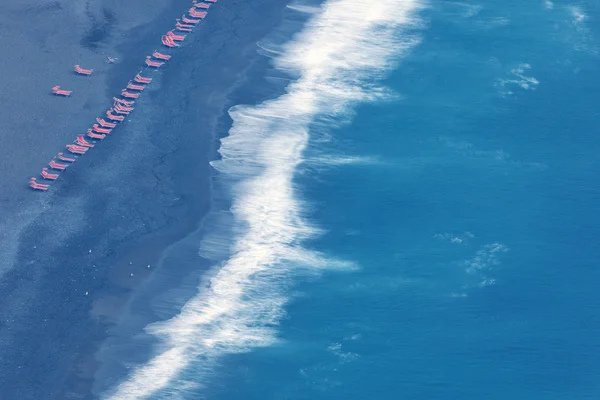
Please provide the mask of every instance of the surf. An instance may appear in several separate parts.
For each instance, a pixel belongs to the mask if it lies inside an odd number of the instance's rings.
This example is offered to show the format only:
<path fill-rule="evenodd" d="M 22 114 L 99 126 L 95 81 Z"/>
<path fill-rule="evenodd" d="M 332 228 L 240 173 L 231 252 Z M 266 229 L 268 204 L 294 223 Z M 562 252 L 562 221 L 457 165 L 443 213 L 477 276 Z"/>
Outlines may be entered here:
<path fill-rule="evenodd" d="M 384 0 L 374 5 L 355 0 L 332 0 L 324 3 L 310 18 L 304 27 L 292 40 L 280 47 L 263 43 L 261 47 L 274 56 L 273 64 L 278 71 L 293 77 L 283 95 L 258 105 L 239 105 L 230 109 L 229 114 L 233 122 L 228 136 L 221 140 L 220 159 L 212 162 L 218 180 L 224 183 L 231 198 L 231 216 L 234 236 L 211 234 L 211 246 L 200 244 L 201 249 L 215 246 L 225 249 L 230 256 L 216 268 L 206 285 L 201 285 L 197 295 L 185 304 L 178 315 L 169 320 L 149 325 L 146 330 L 162 342 L 150 361 L 133 369 L 129 377 L 104 396 L 109 399 L 141 399 L 153 396 L 177 398 L 208 381 L 221 355 L 249 351 L 253 348 L 272 345 L 277 339 L 277 325 L 285 313 L 284 306 L 289 299 L 288 290 L 297 275 L 327 268 L 352 268 L 352 263 L 335 260 L 308 249 L 305 243 L 320 234 L 318 227 L 309 222 L 307 206 L 293 180 L 305 161 L 303 156 L 313 133 L 349 121 L 357 104 L 377 100 L 390 95 L 379 83 L 409 49 L 418 42 L 413 30 L 418 24 L 416 14 L 422 6 L 417 0 Z M 194 368 L 193 380 L 184 371 Z"/>

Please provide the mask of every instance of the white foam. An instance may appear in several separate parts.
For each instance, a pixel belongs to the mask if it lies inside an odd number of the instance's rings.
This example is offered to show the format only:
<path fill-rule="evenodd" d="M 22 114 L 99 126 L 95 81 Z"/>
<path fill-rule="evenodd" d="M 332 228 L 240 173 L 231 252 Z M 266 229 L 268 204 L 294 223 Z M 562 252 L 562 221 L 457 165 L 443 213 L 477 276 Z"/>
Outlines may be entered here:
<path fill-rule="evenodd" d="M 314 14 L 318 13 L 321 9 L 320 7 L 312 6 L 304 4 L 296 3 L 292 4 L 290 4 L 287 6 L 289 9 L 303 13 L 310 14 Z"/>
<path fill-rule="evenodd" d="M 581 8 L 582 7 L 574 6 L 569 6 L 568 9 L 573 18 L 573 22 L 576 24 L 581 24 L 587 17 Z"/>
<path fill-rule="evenodd" d="M 510 87 L 514 85 L 518 86 L 525 90 L 535 90 L 536 86 L 540 84 L 539 80 L 532 76 L 528 76 L 524 75 L 532 68 L 528 63 L 523 63 L 512 69 L 511 74 L 516 78 L 510 79 L 506 79 L 499 81 L 499 85 L 502 89 L 502 95 L 510 95 L 514 94 L 510 89 L 506 91 L 505 87 Z"/>
<path fill-rule="evenodd" d="M 334 166 L 355 165 L 370 165 L 383 164 L 376 157 L 360 156 L 326 156 L 315 157 L 307 160 L 306 162 L 312 165 Z"/>
<path fill-rule="evenodd" d="M 347 268 L 352 265 L 327 259 L 302 247 L 303 241 L 320 232 L 305 221 L 303 205 L 295 191 L 293 179 L 309 139 L 309 129 L 317 123 L 325 127 L 350 115 L 353 104 L 378 98 L 385 92 L 372 83 L 391 69 L 403 51 L 416 43 L 414 37 L 402 29 L 414 27 L 413 13 L 419 8 L 418 0 L 382 0 L 368 4 L 357 0 L 334 0 L 324 4 L 296 37 L 277 54 L 276 67 L 300 77 L 288 86 L 286 94 L 257 106 L 236 106 L 230 110 L 233 125 L 228 136 L 222 140 L 220 151 L 222 159 L 212 163 L 221 178 L 232 179 L 233 213 L 236 226 L 244 227 L 231 248 L 231 256 L 211 279 L 210 284 L 184 306 L 180 314 L 170 320 L 149 326 L 147 331 L 163 339 L 161 348 L 147 364 L 135 368 L 130 377 L 106 397 L 113 399 L 142 399 L 168 391 L 167 398 L 178 398 L 184 392 L 208 379 L 210 369 L 222 354 L 248 351 L 254 347 L 271 345 L 276 339 L 276 327 L 284 312 L 283 307 L 287 300 L 286 289 L 295 272 L 326 268 Z M 194 382 L 184 381 L 182 372 L 194 362 Z M 210 240 L 219 240 L 217 235 Z"/>
<path fill-rule="evenodd" d="M 489 276 L 494 268 L 500 264 L 500 254 L 505 253 L 509 251 L 508 247 L 500 243 L 496 242 L 484 246 L 476 252 L 475 256 L 463 262 L 467 273 L 474 276 L 478 281 L 476 285 L 478 287 L 493 286 L 497 280 Z M 465 285 L 462 289 L 469 289 L 469 285 Z"/>

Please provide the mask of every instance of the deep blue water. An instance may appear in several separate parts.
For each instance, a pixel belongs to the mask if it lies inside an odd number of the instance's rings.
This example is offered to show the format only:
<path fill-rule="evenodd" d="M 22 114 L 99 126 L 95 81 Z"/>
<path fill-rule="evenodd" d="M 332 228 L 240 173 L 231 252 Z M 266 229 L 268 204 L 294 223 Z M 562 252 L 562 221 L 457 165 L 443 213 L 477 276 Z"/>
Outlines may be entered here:
<path fill-rule="evenodd" d="M 334 398 L 481 399 L 591 399 L 600 396 L 596 378 L 600 370 L 598 303 L 599 218 L 598 157 L 600 150 L 598 128 L 597 30 L 593 27 L 597 9 L 582 3 L 580 12 L 587 16 L 578 23 L 569 4 L 556 3 L 550 11 L 540 1 L 533 4 L 490 2 L 471 18 L 461 17 L 469 8 L 447 2 L 434 2 L 421 15 L 425 27 L 420 33 L 421 42 L 383 84 L 403 97 L 392 102 L 360 105 L 351 124 L 330 131 L 330 142 L 313 141 L 306 158 L 332 154 L 366 158 L 361 162 L 322 169 L 307 163 L 297 181 L 303 197 L 312 205 L 310 215 L 327 233 L 310 245 L 334 256 L 358 263 L 358 272 L 331 272 L 297 286 L 279 334 L 283 343 L 228 359 L 225 389 L 218 390 L 217 398 L 328 399 Z M 513 70 L 529 63 L 523 74 L 540 82 L 524 89 Z M 500 17 L 501 26 L 490 26 Z"/>
<path fill-rule="evenodd" d="M 172 361 L 182 372 L 156 398 L 175 392 L 186 398 L 235 399 L 595 399 L 600 397 L 599 298 L 596 292 L 600 282 L 598 156 L 600 150 L 597 65 L 600 47 L 595 20 L 600 17 L 600 9 L 593 3 L 542 2 L 466 2 L 432 1 L 424 8 L 410 11 L 413 20 L 393 27 L 393 40 L 379 42 L 387 53 L 380 59 L 397 61 L 396 66 L 363 68 L 350 57 L 344 67 L 321 82 L 330 89 L 304 82 L 270 103 L 233 109 L 234 126 L 222 147 L 223 160 L 214 164 L 221 177 L 232 176 L 233 219 L 241 224 L 229 256 L 220 265 L 229 275 L 217 277 L 179 321 L 161 326 L 167 344 L 187 354 Z M 315 94 L 322 109 L 312 113 L 295 96 L 302 89 Z M 297 61 L 278 64 L 279 68 L 306 77 L 313 72 L 311 64 L 294 70 Z M 350 88 L 377 92 L 371 84 L 388 91 L 376 101 L 356 95 Z M 313 49 L 339 39 L 333 34 L 311 44 Z M 300 159 L 287 150 L 306 139 Z M 365 54 L 377 59 L 374 43 L 362 43 Z M 288 191 L 285 177 L 284 164 L 293 166 Z M 325 3 L 332 8 L 354 2 Z M 401 0 L 388 6 L 398 12 Z M 208 311 L 222 314 L 210 320 Z"/>

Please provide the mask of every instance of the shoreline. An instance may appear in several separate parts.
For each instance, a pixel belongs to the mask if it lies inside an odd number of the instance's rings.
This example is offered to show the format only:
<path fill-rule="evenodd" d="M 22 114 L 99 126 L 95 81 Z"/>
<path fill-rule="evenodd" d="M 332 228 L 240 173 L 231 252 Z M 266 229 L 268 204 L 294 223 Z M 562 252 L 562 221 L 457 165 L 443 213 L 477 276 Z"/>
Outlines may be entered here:
<path fill-rule="evenodd" d="M 127 302 L 126 310 L 121 314 L 120 323 L 112 326 L 108 338 L 101 346 L 95 357 L 96 365 L 100 365 L 96 372 L 93 393 L 97 396 L 105 396 L 127 379 L 133 367 L 147 362 L 161 344 L 159 338 L 144 331 L 148 325 L 165 321 L 177 315 L 188 301 L 198 295 L 199 288 L 210 286 L 210 278 L 216 271 L 224 253 L 218 250 L 201 248 L 217 224 L 220 231 L 229 221 L 226 216 L 224 221 L 222 211 L 228 211 L 229 197 L 225 199 L 221 182 L 210 190 L 217 198 L 211 198 L 209 210 L 200 221 L 196 229 L 164 249 L 157 269 L 138 288 Z M 265 40 L 282 40 L 281 34 L 292 35 L 302 27 L 306 19 L 301 20 L 295 12 L 292 18 L 286 14 L 286 7 L 278 7 L 274 13 L 278 17 L 271 22 L 271 27 L 264 30 L 244 47 L 251 60 L 248 66 L 244 68 L 242 76 L 236 78 L 226 91 L 218 93 L 223 105 L 221 114 L 214 118 L 215 159 L 221 158 L 216 152 L 220 143 L 216 140 L 228 135 L 232 122 L 227 112 L 232 106 L 242 104 L 256 104 L 276 97 L 284 93 L 288 78 L 274 78 L 273 72 L 280 75 L 271 65 L 271 59 L 262 54 L 256 44 Z M 209 173 L 213 182 L 216 172 L 211 168 Z M 177 266 L 177 271 L 170 270 L 172 266 Z M 213 101 L 215 96 L 208 96 Z"/>

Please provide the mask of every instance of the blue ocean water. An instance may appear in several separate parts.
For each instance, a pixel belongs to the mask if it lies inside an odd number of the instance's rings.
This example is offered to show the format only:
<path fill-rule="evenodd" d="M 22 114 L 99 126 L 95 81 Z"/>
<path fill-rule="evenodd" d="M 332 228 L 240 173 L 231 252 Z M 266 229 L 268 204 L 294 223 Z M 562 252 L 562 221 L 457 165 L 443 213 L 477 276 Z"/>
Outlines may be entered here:
<path fill-rule="evenodd" d="M 600 33 L 595 25 L 600 9 L 592 3 L 549 2 L 470 2 L 393 0 L 367 4 L 353 0 L 334 0 L 317 7 L 294 7 L 309 16 L 309 23 L 287 45 L 260 44 L 279 70 L 293 77 L 284 94 L 260 104 L 238 105 L 229 112 L 234 123 L 213 166 L 231 201 L 231 213 L 214 223 L 214 230 L 200 247 L 207 258 L 217 260 L 216 247 L 222 255 L 209 280 L 175 318 L 147 328 L 164 342 L 152 360 L 137 367 L 112 398 L 309 399 L 507 399 L 597 399 L 600 393 L 596 377 L 600 371 L 598 299 L 598 180 L 598 80 L 596 76 Z M 219 236 L 218 225 L 228 225 Z"/>

